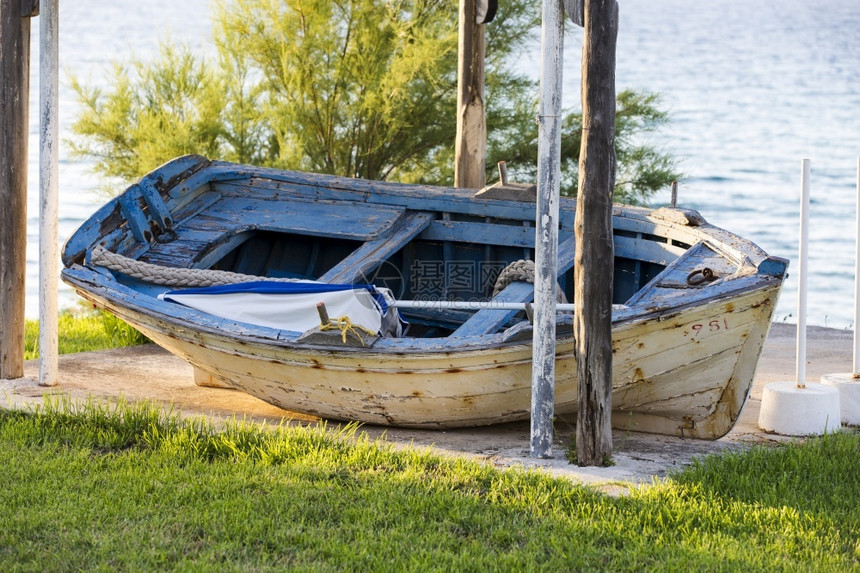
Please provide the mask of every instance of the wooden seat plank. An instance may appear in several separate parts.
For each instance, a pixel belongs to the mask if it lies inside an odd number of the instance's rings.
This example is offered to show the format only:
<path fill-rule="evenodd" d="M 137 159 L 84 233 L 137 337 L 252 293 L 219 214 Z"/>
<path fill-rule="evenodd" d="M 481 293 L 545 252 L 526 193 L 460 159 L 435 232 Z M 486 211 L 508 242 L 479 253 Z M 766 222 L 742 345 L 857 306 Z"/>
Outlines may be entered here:
<path fill-rule="evenodd" d="M 427 228 L 434 219 L 434 214 L 427 212 L 409 212 L 403 216 L 388 230 L 373 240 L 367 241 L 319 278 L 321 282 L 338 283 L 350 283 L 376 268 L 383 262 L 402 248 L 417 235 Z"/>

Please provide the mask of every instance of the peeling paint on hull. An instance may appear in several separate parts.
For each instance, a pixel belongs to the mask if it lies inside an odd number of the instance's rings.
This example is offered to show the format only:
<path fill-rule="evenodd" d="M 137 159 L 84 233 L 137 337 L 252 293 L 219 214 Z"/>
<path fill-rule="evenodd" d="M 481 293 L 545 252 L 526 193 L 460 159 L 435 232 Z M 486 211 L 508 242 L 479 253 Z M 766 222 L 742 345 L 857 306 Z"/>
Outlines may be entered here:
<path fill-rule="evenodd" d="M 349 353 L 253 344 L 236 345 L 230 338 L 207 335 L 182 336 L 172 324 L 116 306 L 87 292 L 81 294 L 135 326 L 154 341 L 213 378 L 213 383 L 241 390 L 284 409 L 331 419 L 418 428 L 447 428 L 477 426 L 528 419 L 530 413 L 532 344 L 519 344 L 480 350 L 408 354 L 391 357 L 372 352 Z M 613 426 L 621 429 L 716 440 L 733 428 L 751 388 L 756 365 L 768 332 L 779 286 L 754 291 L 728 302 L 715 301 L 671 316 L 618 325 L 613 330 Z M 572 338 L 557 341 L 555 412 L 572 415 L 577 409 L 577 382 Z M 718 320 L 731 327 L 702 334 L 691 331 L 691 326 Z"/>

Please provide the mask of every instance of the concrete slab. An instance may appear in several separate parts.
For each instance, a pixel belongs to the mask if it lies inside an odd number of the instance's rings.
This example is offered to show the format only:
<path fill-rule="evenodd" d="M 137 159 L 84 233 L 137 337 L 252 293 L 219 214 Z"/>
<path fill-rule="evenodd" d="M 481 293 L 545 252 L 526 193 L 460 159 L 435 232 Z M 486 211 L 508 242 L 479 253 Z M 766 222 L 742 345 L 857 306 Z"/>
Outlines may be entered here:
<path fill-rule="evenodd" d="M 764 383 L 794 378 L 795 326 L 777 323 L 772 328 L 761 359 L 750 397 L 735 428 L 724 438 L 713 442 L 615 430 L 613 437 L 615 465 L 607 468 L 581 468 L 569 463 L 565 456 L 575 428 L 572 420 L 558 419 L 552 459 L 534 460 L 529 457 L 529 422 L 524 422 L 463 430 L 431 431 L 365 426 L 361 429 L 374 438 L 382 438 L 397 446 L 429 447 L 440 453 L 482 459 L 501 467 L 520 466 L 539 469 L 580 482 L 595 485 L 610 493 L 622 493 L 632 485 L 650 482 L 690 463 L 693 458 L 731 448 L 741 448 L 752 443 L 784 442 L 793 438 L 764 433 L 757 426 Z M 238 391 L 195 386 L 192 380 L 192 369 L 188 364 L 153 345 L 60 356 L 60 384 L 52 388 L 38 386 L 38 362 L 27 362 L 24 379 L 0 381 L 0 407 L 24 408 L 40 404 L 45 396 L 61 395 L 80 400 L 125 398 L 131 400 L 150 400 L 174 407 L 184 415 L 202 415 L 218 421 L 236 417 L 279 424 L 284 420 L 312 422 L 315 418 L 285 411 Z M 824 374 L 850 370 L 852 365 L 853 335 L 851 331 L 808 327 L 807 373 L 810 380 L 817 380 Z"/>

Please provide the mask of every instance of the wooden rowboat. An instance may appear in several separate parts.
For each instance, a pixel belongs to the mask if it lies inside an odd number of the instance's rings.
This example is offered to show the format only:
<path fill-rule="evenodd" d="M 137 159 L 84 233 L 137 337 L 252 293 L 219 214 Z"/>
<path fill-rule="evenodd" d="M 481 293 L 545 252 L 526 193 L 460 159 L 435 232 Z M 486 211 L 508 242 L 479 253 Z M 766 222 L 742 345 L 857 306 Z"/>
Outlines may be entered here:
<path fill-rule="evenodd" d="M 467 427 L 525 419 L 530 415 L 532 328 L 521 310 L 497 308 L 487 301 L 526 303 L 533 298 L 532 284 L 515 280 L 493 297 L 493 286 L 500 271 L 515 261 L 534 258 L 534 205 L 525 186 L 492 187 L 482 191 L 396 184 L 249 167 L 187 156 L 163 165 L 98 210 L 64 245 L 62 278 L 86 299 L 133 325 L 156 343 L 193 364 L 197 383 L 240 389 L 284 409 L 332 419 L 423 428 Z M 615 256 L 613 331 L 613 424 L 617 428 L 714 439 L 731 430 L 747 398 L 788 263 L 768 255 L 751 242 L 709 224 L 694 210 L 616 206 L 613 212 Z M 267 277 L 311 279 L 324 283 L 368 282 L 390 289 L 390 300 L 477 301 L 479 310 L 435 307 L 400 309 L 410 327 L 407 334 L 347 336 L 347 331 L 298 330 L 249 322 L 160 299 L 170 288 L 106 267 L 93 256 L 98 250 L 167 269 L 209 269 Z M 558 314 L 555 412 L 563 415 L 577 410 L 577 386 L 570 314 Z M 560 289 L 572 296 L 574 201 L 562 199 L 558 269 Z"/>

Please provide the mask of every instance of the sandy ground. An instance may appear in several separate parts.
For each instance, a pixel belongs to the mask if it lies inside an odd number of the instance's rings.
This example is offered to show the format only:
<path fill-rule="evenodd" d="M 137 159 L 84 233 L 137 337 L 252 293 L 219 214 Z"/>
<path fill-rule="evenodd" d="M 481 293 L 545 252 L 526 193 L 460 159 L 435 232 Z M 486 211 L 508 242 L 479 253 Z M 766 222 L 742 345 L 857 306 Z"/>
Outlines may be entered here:
<path fill-rule="evenodd" d="M 448 455 L 462 455 L 482 459 L 501 467 L 517 465 L 536 468 L 578 481 L 598 486 L 611 493 L 624 491 L 632 484 L 647 483 L 689 463 L 694 457 L 750 444 L 791 439 L 762 432 L 757 425 L 763 386 L 769 382 L 795 379 L 795 326 L 777 323 L 772 328 L 760 361 L 751 395 L 735 428 L 724 438 L 714 441 L 687 439 L 616 430 L 613 436 L 613 467 L 583 468 L 570 464 L 565 457 L 567 446 L 575 429 L 571 421 L 560 419 L 556 425 L 557 438 L 551 459 L 532 459 L 529 454 L 530 423 L 524 422 L 473 429 L 440 431 L 399 429 L 364 426 L 363 431 L 397 445 L 427 447 Z M 0 407 L 26 408 L 38 405 L 46 394 L 63 394 L 75 399 L 109 399 L 122 396 L 130 400 L 151 400 L 172 406 L 185 415 L 203 415 L 219 421 L 235 417 L 278 423 L 285 419 L 310 421 L 315 419 L 285 411 L 238 391 L 199 387 L 193 384 L 191 366 L 153 345 L 137 347 L 60 356 L 60 385 L 50 388 L 38 386 L 38 361 L 27 362 L 24 378 L 0 381 Z M 852 331 L 808 327 L 808 381 L 818 381 L 822 375 L 850 371 L 852 366 Z"/>

